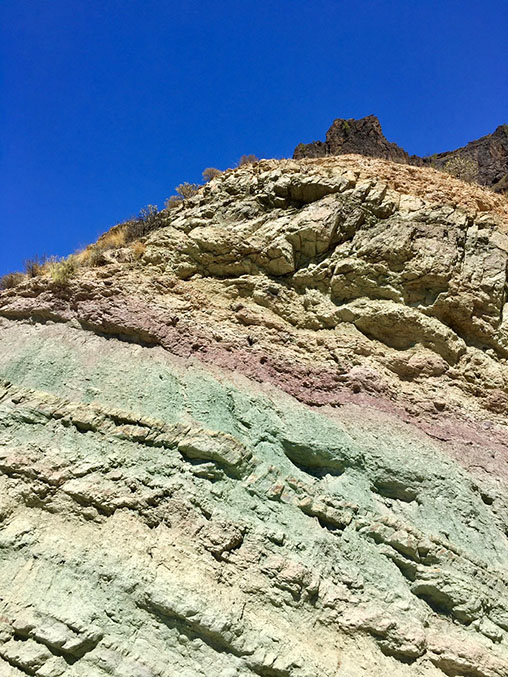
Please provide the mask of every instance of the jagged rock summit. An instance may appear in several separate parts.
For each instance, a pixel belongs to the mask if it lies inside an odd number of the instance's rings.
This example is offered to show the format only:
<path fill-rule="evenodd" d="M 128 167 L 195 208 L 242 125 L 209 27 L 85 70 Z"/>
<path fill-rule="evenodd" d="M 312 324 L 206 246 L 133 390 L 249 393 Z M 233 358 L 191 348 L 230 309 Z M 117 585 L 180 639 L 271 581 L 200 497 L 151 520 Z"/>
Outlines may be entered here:
<path fill-rule="evenodd" d="M 508 327 L 507 318 L 508 203 L 505 198 L 432 169 L 354 155 L 313 159 L 263 161 L 223 173 L 178 206 L 158 213 L 154 229 L 134 245 L 112 249 L 64 283 L 45 273 L 0 293 L 0 672 L 1 676 L 74 677 L 422 677 L 508 677 L 508 423 Z"/>
<path fill-rule="evenodd" d="M 307 144 L 302 143 L 297 146 L 293 155 L 294 159 L 323 157 L 330 155 L 338 155 L 355 153 L 367 156 L 386 159 L 399 162 L 409 162 L 409 154 L 396 144 L 388 141 L 384 135 L 378 118 L 372 115 L 359 119 L 336 119 L 332 124 L 327 133 L 325 142 L 317 141 Z"/>
<path fill-rule="evenodd" d="M 325 142 L 317 141 L 307 144 L 300 143 L 296 148 L 293 155 L 295 159 L 320 157 L 353 153 L 421 166 L 431 166 L 438 169 L 449 168 L 463 171 L 471 179 L 500 193 L 508 194 L 508 125 L 501 125 L 491 134 L 469 143 L 465 146 L 456 150 L 441 153 L 428 157 L 409 156 L 407 152 L 396 144 L 388 141 L 384 135 L 378 118 L 372 115 L 359 119 L 335 119 L 327 133 Z"/>

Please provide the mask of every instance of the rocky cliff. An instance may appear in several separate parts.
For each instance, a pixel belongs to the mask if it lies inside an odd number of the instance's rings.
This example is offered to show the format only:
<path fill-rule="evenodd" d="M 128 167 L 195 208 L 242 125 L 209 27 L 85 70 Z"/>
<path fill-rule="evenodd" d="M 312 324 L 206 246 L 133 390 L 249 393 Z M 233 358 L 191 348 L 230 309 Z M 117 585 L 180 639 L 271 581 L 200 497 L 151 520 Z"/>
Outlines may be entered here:
<path fill-rule="evenodd" d="M 64 285 L 42 274 L 0 294 L 0 674 L 8 676 L 73 677 L 327 677 L 422 676 L 506 677 L 508 673 L 508 488 L 508 325 L 506 317 L 508 206 L 505 198 L 429 169 L 355 155 L 317 159 L 265 161 L 223 173 L 179 206 L 163 212 L 135 258 L 129 246 L 110 251 L 98 267 L 81 269 Z"/>
<path fill-rule="evenodd" d="M 353 153 L 421 166 L 431 166 L 437 169 L 447 170 L 461 178 L 476 182 L 499 193 L 508 194 L 508 125 L 501 125 L 491 134 L 469 143 L 464 147 L 426 157 L 411 156 L 395 143 L 388 142 L 382 131 L 380 123 L 376 116 L 371 115 L 361 119 L 336 119 L 327 133 L 325 142 L 317 141 L 307 144 L 299 143 L 294 152 L 295 159 L 324 157 L 330 155 L 339 155 Z"/>

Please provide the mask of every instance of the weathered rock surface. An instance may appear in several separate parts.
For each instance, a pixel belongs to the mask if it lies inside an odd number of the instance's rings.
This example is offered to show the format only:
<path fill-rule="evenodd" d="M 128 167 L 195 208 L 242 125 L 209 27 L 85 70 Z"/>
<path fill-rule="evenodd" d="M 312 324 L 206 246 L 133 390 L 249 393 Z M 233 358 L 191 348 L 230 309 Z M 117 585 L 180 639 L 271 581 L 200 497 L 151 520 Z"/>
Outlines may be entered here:
<path fill-rule="evenodd" d="M 506 322 L 508 207 L 505 198 L 429 169 L 355 156 L 311 160 L 262 162 L 224 173 L 179 207 L 160 213 L 160 227 L 148 236 L 142 260 L 131 260 L 128 248 L 117 250 L 103 267 L 84 270 L 64 288 L 40 276 L 0 295 L 0 675 L 54 677 L 195 677 L 373 677 L 378 675 L 500 677 L 508 676 L 508 424 L 508 326 Z"/>
<path fill-rule="evenodd" d="M 409 156 L 407 152 L 394 143 L 388 142 L 383 133 L 378 119 L 374 114 L 360 119 L 338 119 L 333 122 L 326 135 L 326 140 L 306 144 L 300 143 L 296 148 L 293 155 L 294 159 L 311 158 L 355 153 L 371 157 L 387 159 L 397 162 L 408 163 L 418 166 L 431 166 L 440 170 L 457 160 L 466 164 L 472 176 L 480 185 L 487 186 L 499 193 L 508 194 L 508 125 L 500 125 L 493 133 L 471 142 L 458 149 L 441 153 L 428 157 Z"/>

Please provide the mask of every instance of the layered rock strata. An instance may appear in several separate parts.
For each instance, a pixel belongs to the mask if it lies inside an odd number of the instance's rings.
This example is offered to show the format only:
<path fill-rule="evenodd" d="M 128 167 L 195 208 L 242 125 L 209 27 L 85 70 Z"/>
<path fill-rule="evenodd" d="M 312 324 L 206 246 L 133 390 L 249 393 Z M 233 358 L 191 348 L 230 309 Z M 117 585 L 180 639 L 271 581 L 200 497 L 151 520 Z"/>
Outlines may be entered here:
<path fill-rule="evenodd" d="M 65 287 L 40 276 L 0 295 L 0 674 L 89 677 L 249 676 L 288 677 L 395 675 L 501 677 L 508 675 L 508 596 L 506 584 L 508 513 L 508 327 L 505 320 L 508 207 L 504 198 L 427 169 L 355 156 L 312 160 L 264 161 L 222 174 L 180 206 L 161 213 L 140 260 L 127 248 L 111 252 L 103 266 L 82 271 Z"/>

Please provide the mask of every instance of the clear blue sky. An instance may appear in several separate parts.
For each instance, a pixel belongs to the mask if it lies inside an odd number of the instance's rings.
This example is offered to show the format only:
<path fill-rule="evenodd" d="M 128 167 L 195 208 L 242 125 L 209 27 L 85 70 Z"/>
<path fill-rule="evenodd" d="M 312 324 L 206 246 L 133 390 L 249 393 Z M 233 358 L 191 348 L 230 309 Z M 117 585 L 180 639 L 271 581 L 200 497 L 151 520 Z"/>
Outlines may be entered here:
<path fill-rule="evenodd" d="M 254 0 L 179 0 L 1 0 L 0 185 L 0 274 L 22 267 L 23 260 L 37 253 L 65 255 L 90 242 L 110 226 L 134 214 L 147 203 L 162 205 L 177 183 L 200 180 L 204 167 L 228 168 L 245 152 L 264 157 L 290 157 L 296 144 L 322 138 L 334 118 L 378 114 L 387 138 L 398 143 L 411 153 L 428 154 L 457 147 L 508 122 L 508 0 Z"/>

